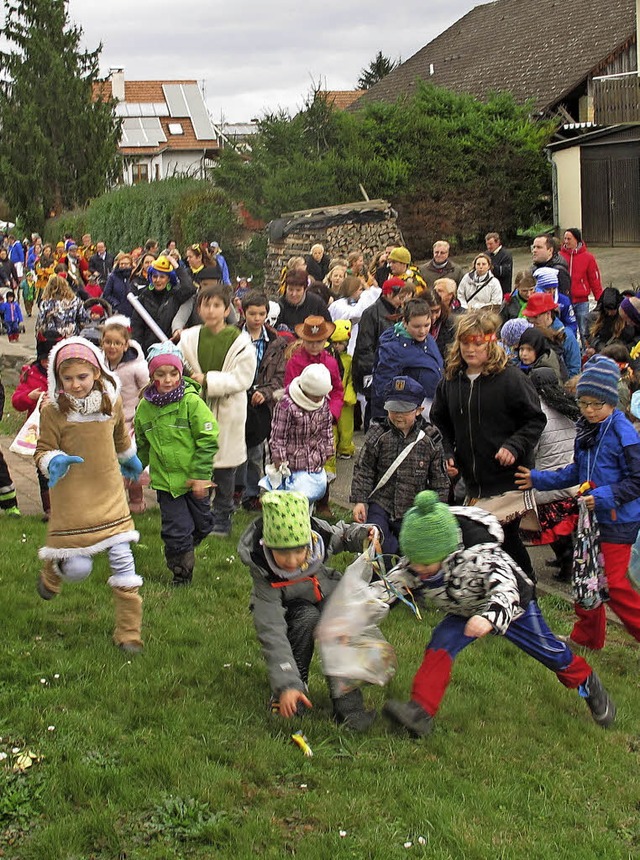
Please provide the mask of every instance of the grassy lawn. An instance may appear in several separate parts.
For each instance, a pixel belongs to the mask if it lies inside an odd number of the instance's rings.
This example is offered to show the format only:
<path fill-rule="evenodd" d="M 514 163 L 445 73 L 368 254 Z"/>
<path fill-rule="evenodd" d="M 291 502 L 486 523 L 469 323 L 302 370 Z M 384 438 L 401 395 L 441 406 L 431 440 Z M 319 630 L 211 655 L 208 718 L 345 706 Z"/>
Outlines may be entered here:
<path fill-rule="evenodd" d="M 628 858 L 640 856 L 640 694 L 638 646 L 615 627 L 605 652 L 593 661 L 619 705 L 618 726 L 606 733 L 592 722 L 585 704 L 546 670 L 503 641 L 490 637 L 468 648 L 459 659 L 433 735 L 420 743 L 401 735 L 380 718 L 367 736 L 351 736 L 331 724 L 329 697 L 316 660 L 310 681 L 314 712 L 302 722 L 315 756 L 306 759 L 289 738 L 294 728 L 267 713 L 268 683 L 248 611 L 249 575 L 237 560 L 235 542 L 250 518 L 238 514 L 232 539 L 200 547 L 193 587 L 172 591 L 162 559 L 157 512 L 137 518 L 142 540 L 135 553 L 139 570 L 145 578 L 145 654 L 132 660 L 111 645 L 113 614 L 105 558 L 100 557 L 88 582 L 64 588 L 62 595 L 48 604 L 37 597 L 34 587 L 45 526 L 35 518 L 1 519 L 0 590 L 3 624 L 3 657 L 0 663 L 0 767 L 0 857 L 27 860 L 156 860 L 221 857 L 390 858 L 413 856 L 436 858 Z M 403 608 L 393 610 L 383 629 L 398 651 L 399 671 L 389 690 L 368 689 L 366 700 L 380 708 L 386 696 L 406 698 L 429 631 L 439 616 L 429 611 L 421 625 Z M 572 615 L 549 598 L 541 603 L 555 630 L 569 632 Z M 26 750 L 34 761 L 23 773 L 14 771 Z"/>

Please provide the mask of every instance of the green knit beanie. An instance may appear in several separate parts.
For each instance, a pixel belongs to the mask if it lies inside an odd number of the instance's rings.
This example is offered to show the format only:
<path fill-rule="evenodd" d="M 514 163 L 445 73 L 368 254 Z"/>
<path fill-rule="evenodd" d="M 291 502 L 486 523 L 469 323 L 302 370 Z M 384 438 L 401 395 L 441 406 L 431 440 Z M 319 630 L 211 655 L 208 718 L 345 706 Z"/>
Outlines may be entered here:
<path fill-rule="evenodd" d="M 461 533 L 456 519 L 447 505 L 440 502 L 435 491 L 426 490 L 419 493 L 414 500 L 414 506 L 408 510 L 404 516 L 399 539 L 401 552 L 413 563 L 429 565 L 443 560 L 456 550 L 461 540 Z"/>
<path fill-rule="evenodd" d="M 308 545 L 311 539 L 311 529 L 309 507 L 309 502 L 306 496 L 298 492 L 280 491 L 274 491 L 265 493 L 261 498 L 263 521 L 263 544 L 271 549 L 290 549 Z"/>

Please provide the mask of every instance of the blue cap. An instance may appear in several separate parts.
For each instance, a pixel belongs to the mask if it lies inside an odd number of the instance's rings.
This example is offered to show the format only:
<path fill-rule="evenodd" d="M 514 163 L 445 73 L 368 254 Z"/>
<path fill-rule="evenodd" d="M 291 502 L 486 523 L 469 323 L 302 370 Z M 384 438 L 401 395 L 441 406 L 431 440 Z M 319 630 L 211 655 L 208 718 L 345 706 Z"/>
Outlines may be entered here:
<path fill-rule="evenodd" d="M 409 376 L 396 376 L 386 388 L 384 408 L 387 411 L 400 412 L 408 412 L 421 406 L 426 396 L 426 392 L 421 384 Z"/>

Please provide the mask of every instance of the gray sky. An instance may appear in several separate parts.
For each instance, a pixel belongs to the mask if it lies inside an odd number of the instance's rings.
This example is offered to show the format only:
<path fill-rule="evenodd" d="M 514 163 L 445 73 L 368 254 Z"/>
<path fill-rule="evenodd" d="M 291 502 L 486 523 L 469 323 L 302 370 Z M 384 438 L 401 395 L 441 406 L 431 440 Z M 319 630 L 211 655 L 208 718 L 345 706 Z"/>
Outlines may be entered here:
<path fill-rule="evenodd" d="M 387 57 L 407 59 L 482 0 L 398 0 L 394 3 L 380 0 L 332 0 L 306 5 L 298 0 L 232 0 L 226 3 L 191 0 L 160 4 L 154 0 L 69 0 L 69 19 L 83 28 L 86 47 L 93 49 L 102 40 L 101 70 L 105 75 L 112 66 L 124 66 L 126 80 L 192 78 L 204 85 L 206 100 L 214 121 L 243 122 L 281 107 L 295 113 L 314 82 L 321 82 L 323 88 L 338 90 L 355 88 L 361 68 L 366 67 L 380 49 Z"/>

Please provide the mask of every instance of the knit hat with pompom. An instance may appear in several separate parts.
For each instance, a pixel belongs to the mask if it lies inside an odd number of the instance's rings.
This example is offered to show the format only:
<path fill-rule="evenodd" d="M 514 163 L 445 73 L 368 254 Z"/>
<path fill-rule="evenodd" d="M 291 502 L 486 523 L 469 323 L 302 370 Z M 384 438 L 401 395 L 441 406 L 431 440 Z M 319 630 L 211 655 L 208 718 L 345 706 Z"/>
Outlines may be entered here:
<path fill-rule="evenodd" d="M 414 500 L 414 506 L 409 509 L 404 516 L 400 533 L 400 550 L 413 563 L 428 565 L 442 561 L 454 552 L 461 543 L 461 532 L 455 517 L 447 505 L 440 502 L 437 494 L 433 491 L 427 490 L 419 493 Z"/>

